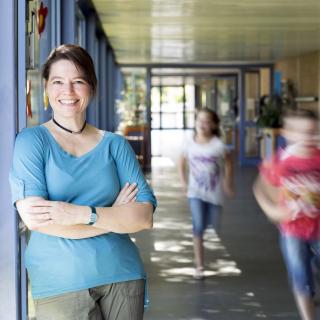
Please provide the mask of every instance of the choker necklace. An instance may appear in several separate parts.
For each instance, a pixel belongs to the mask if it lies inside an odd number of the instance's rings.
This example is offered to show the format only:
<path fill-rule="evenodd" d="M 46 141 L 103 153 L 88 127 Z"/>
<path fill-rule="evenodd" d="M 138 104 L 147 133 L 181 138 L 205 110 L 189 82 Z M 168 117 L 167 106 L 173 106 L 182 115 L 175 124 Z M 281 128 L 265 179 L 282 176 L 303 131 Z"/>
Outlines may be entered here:
<path fill-rule="evenodd" d="M 78 134 L 82 133 L 85 128 L 87 123 L 86 124 L 86 120 L 85 120 L 83 125 L 81 129 L 78 131 L 73 131 L 64 127 L 55 120 L 53 116 L 52 119 L 53 123 L 62 129 L 72 134 Z"/>

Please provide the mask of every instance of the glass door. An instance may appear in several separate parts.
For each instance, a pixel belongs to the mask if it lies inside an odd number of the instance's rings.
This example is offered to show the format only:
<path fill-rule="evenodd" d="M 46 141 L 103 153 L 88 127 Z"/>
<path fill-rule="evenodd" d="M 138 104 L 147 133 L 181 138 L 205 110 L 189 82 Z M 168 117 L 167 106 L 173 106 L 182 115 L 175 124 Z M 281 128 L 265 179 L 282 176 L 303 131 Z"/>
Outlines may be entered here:
<path fill-rule="evenodd" d="M 182 83 L 178 85 L 153 85 L 151 89 L 151 122 L 152 148 L 151 153 L 153 157 L 157 157 L 168 156 L 174 158 L 177 156 L 177 151 L 183 141 L 186 129 L 194 129 L 195 113 L 195 85 Z"/>
<path fill-rule="evenodd" d="M 259 112 L 260 85 L 259 87 L 260 77 L 259 72 L 255 71 L 247 71 L 245 74 L 245 111 L 244 115 L 245 125 L 244 131 L 245 147 L 245 157 L 252 160 L 259 158 L 260 154 L 259 141 L 257 137 L 256 119 L 257 119 Z"/>
<path fill-rule="evenodd" d="M 236 126 L 238 114 L 237 95 L 237 75 L 214 76 L 213 81 L 213 104 L 215 110 L 219 116 L 221 123 L 221 127 L 223 136 L 222 137 L 224 141 L 228 148 L 234 150 L 236 146 Z"/>
<path fill-rule="evenodd" d="M 271 70 L 267 67 L 252 69 L 245 69 L 241 70 L 241 94 L 240 131 L 240 165 L 256 165 L 260 160 L 260 137 L 257 126 L 257 122 L 260 112 L 260 103 L 261 97 L 270 95 L 271 81 L 271 76 L 270 78 Z"/>

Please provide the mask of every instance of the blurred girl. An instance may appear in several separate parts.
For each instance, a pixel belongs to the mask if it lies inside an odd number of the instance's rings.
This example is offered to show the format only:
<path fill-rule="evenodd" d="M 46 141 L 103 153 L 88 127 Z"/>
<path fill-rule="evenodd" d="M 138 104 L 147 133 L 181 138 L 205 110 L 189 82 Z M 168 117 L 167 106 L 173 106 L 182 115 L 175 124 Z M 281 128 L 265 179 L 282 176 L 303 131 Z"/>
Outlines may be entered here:
<path fill-rule="evenodd" d="M 194 278 L 199 279 L 204 279 L 204 256 L 203 235 L 207 227 L 210 225 L 217 231 L 219 224 L 223 199 L 223 189 L 229 195 L 233 195 L 232 178 L 232 164 L 230 154 L 226 151 L 226 147 L 220 138 L 219 122 L 219 118 L 215 112 L 207 108 L 203 108 L 198 111 L 196 119 L 194 136 L 186 142 L 179 160 L 179 173 L 182 184 L 187 194 L 192 217 L 195 264 L 195 271 Z M 189 178 L 186 177 L 187 167 L 187 163 L 189 167 Z"/>

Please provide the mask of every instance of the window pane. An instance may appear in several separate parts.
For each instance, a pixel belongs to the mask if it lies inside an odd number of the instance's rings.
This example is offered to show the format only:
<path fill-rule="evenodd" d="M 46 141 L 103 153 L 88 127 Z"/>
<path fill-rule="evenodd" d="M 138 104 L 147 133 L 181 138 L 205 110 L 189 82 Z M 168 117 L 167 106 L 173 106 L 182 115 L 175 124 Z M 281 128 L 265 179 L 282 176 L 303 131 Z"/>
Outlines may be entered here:
<path fill-rule="evenodd" d="M 151 117 L 152 118 L 151 125 L 152 129 L 155 129 L 160 128 L 160 113 L 152 112 Z"/>
<path fill-rule="evenodd" d="M 186 105 L 185 104 L 186 110 L 194 110 L 195 108 L 195 87 L 192 85 L 186 85 L 185 87 Z"/>
<path fill-rule="evenodd" d="M 160 88 L 158 87 L 152 87 L 151 92 L 151 111 L 154 112 L 160 112 Z"/>
<path fill-rule="evenodd" d="M 185 117 L 186 115 L 186 127 L 189 128 L 194 128 L 195 124 L 195 113 L 193 112 L 186 112 Z"/>
<path fill-rule="evenodd" d="M 163 87 L 162 94 L 162 104 L 161 106 L 162 112 L 182 112 L 183 110 L 183 87 Z"/>
<path fill-rule="evenodd" d="M 183 114 L 181 113 L 171 113 L 165 112 L 167 113 L 162 113 L 162 127 L 165 128 L 183 128 Z"/>

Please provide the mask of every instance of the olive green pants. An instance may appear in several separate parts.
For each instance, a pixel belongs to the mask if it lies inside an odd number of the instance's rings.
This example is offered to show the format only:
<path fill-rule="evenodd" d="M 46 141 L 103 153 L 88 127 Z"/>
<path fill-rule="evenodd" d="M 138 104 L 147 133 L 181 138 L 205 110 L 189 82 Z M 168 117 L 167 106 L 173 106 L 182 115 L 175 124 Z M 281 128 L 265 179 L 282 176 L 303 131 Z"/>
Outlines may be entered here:
<path fill-rule="evenodd" d="M 36 316 L 36 320 L 142 320 L 144 309 L 144 296 L 145 280 L 138 280 L 116 283 L 92 288 L 64 294 L 58 296 L 40 299 L 35 300 Z"/>

